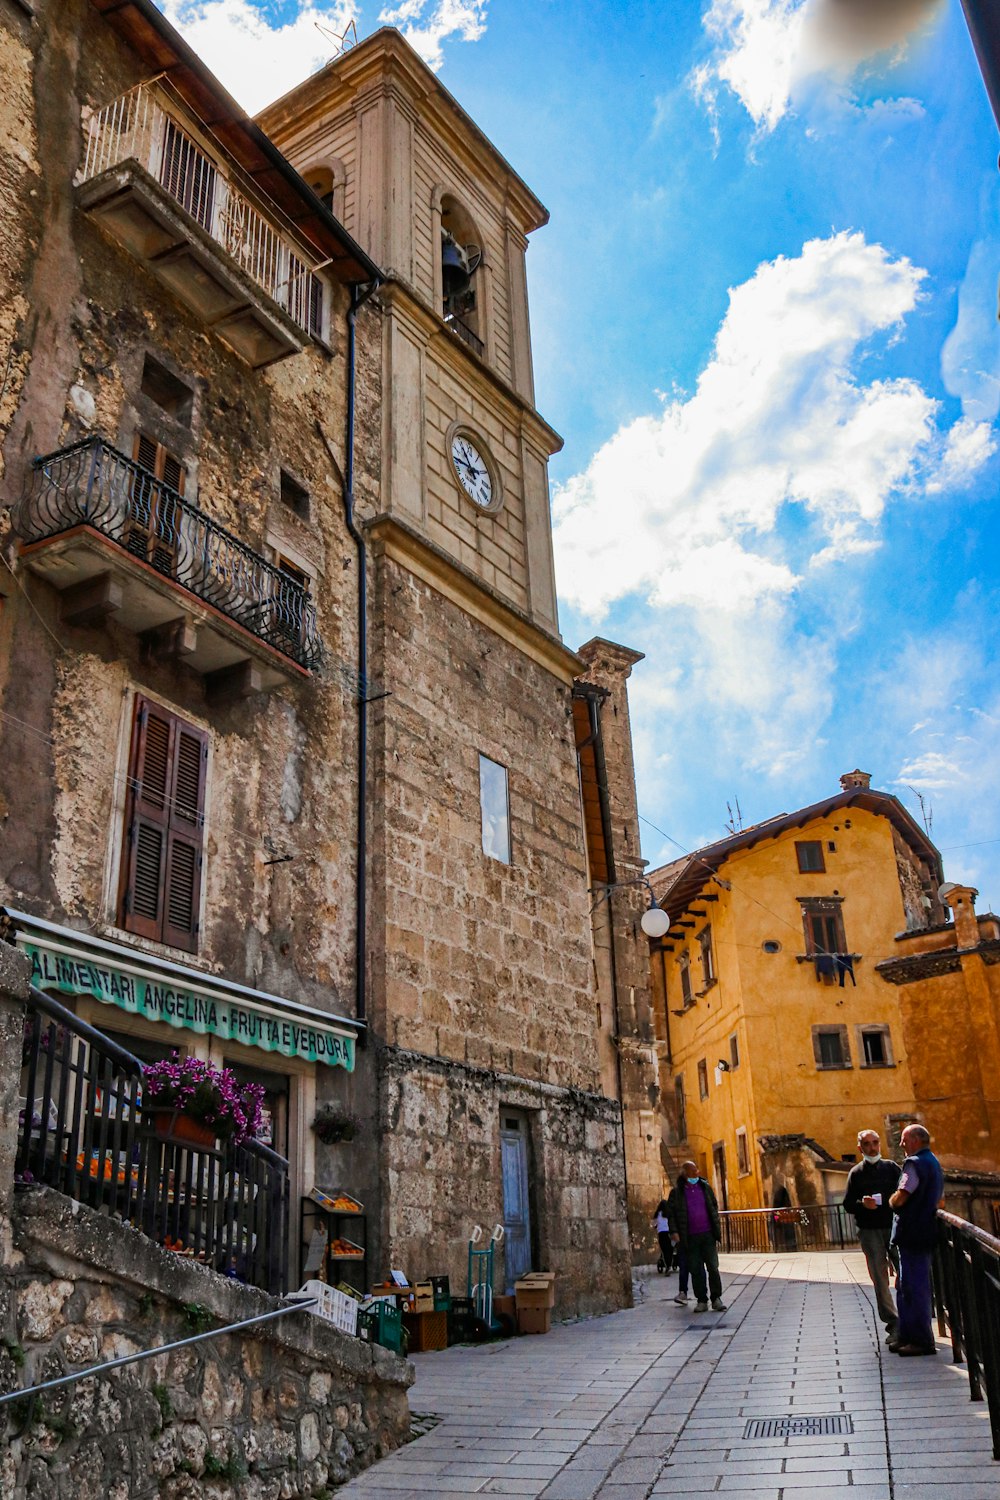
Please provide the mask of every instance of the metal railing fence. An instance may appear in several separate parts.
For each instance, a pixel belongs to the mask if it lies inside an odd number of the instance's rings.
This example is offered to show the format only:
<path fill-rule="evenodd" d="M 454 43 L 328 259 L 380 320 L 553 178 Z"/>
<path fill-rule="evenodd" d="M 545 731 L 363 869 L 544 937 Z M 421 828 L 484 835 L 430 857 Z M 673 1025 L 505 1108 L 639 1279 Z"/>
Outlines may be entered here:
<path fill-rule="evenodd" d="M 771 1209 L 725 1210 L 720 1213 L 723 1237 L 721 1247 L 724 1251 L 738 1253 L 766 1253 L 857 1248 L 858 1236 L 854 1217 L 837 1204 Z"/>
<path fill-rule="evenodd" d="M 934 1258 L 934 1293 L 939 1332 L 943 1338 L 950 1335 L 954 1362 L 966 1364 L 972 1401 L 987 1401 L 990 1419 L 994 1460 L 1000 1460 L 1000 1240 L 974 1225 L 948 1212 L 939 1211 L 939 1242 Z"/>
<path fill-rule="evenodd" d="M 79 1202 L 128 1222 L 154 1241 L 204 1262 L 218 1271 L 276 1295 L 285 1294 L 288 1276 L 289 1184 L 287 1160 L 256 1140 L 208 1149 L 156 1135 L 153 1117 L 142 1109 L 142 1064 L 137 1058 L 32 985 L 25 1020 L 22 1060 L 23 1087 L 14 1178 L 20 1185 L 45 1184 Z"/>
<path fill-rule="evenodd" d="M 150 83 L 140 84 L 90 116 L 86 124 L 85 158 L 82 178 L 85 182 L 132 158 L 139 163 L 306 333 L 323 337 L 323 287 L 304 253 L 276 228 L 197 143 L 166 106 L 164 95 Z"/>
<path fill-rule="evenodd" d="M 25 541 L 47 539 L 80 524 L 90 526 L 201 600 L 208 603 L 305 668 L 316 668 L 322 655 L 313 602 L 304 586 L 237 538 L 167 484 L 97 435 L 35 460 L 27 486 L 14 511 L 14 524 Z"/>
<path fill-rule="evenodd" d="M 485 353 L 485 343 L 464 320 L 454 313 L 445 313 L 444 321 L 446 325 L 454 335 L 469 346 L 478 356 L 483 357 Z"/>

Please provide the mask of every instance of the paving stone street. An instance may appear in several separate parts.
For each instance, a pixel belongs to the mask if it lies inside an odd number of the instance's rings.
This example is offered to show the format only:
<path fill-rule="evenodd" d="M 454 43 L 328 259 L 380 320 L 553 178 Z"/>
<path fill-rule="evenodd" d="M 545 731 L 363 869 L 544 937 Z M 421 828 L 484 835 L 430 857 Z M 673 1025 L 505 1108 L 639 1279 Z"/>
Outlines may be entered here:
<path fill-rule="evenodd" d="M 747 1500 L 834 1500 L 846 1487 L 859 1500 L 1000 1500 L 1000 1463 L 993 1463 L 986 1404 L 971 1403 L 965 1369 L 952 1366 L 950 1345 L 940 1341 L 938 1358 L 901 1359 L 885 1351 L 862 1256 L 851 1253 L 789 1256 L 727 1256 L 722 1261 L 727 1313 L 699 1315 L 672 1302 L 676 1279 L 642 1278 L 642 1301 L 626 1312 L 554 1328 L 550 1335 L 418 1356 L 411 1405 L 414 1414 L 441 1418 L 432 1429 L 337 1492 L 345 1500 L 404 1500 L 408 1497 L 503 1495 L 549 1500 L 652 1500 L 735 1493 Z M 793 1415 L 840 1417 L 844 1431 L 824 1436 L 746 1438 L 749 1421 Z"/>

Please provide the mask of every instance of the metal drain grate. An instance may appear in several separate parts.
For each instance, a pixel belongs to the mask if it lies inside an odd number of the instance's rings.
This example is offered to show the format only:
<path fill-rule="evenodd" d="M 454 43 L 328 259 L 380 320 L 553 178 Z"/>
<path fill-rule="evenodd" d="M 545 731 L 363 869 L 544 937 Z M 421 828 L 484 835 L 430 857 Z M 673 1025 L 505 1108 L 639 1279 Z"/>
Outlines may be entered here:
<path fill-rule="evenodd" d="M 774 1418 L 753 1419 L 747 1422 L 743 1435 L 744 1440 L 787 1437 L 791 1436 L 816 1437 L 837 1434 L 853 1434 L 853 1425 L 850 1415 L 839 1414 L 824 1416 L 794 1416 Z"/>

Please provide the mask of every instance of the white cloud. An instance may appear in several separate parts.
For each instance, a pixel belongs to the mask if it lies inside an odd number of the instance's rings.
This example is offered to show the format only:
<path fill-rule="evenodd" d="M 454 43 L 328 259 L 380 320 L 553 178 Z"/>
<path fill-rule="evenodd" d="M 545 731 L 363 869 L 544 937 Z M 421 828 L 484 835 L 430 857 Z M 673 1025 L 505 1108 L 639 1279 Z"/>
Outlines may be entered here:
<path fill-rule="evenodd" d="M 955 326 L 942 347 L 941 364 L 942 378 L 949 393 L 961 398 L 966 416 L 992 421 L 1000 411 L 1000 342 L 997 338 L 996 303 L 997 299 L 998 249 L 995 241 L 981 239 L 973 245 L 959 295 Z"/>
<path fill-rule="evenodd" d="M 942 431 L 937 403 L 913 378 L 862 378 L 864 362 L 895 336 L 920 299 L 925 272 L 854 232 L 806 243 L 800 255 L 763 263 L 748 281 L 730 292 L 729 307 L 695 391 L 662 397 L 660 409 L 621 426 L 580 473 L 556 490 L 553 504 L 560 597 L 593 623 L 615 606 L 643 625 L 637 642 L 650 656 L 684 664 L 665 701 L 638 702 L 634 711 L 644 766 L 655 763 L 654 739 L 668 720 L 674 737 L 693 703 L 701 733 L 745 765 L 775 776 L 810 758 L 833 702 L 839 645 L 858 627 L 851 575 L 842 570 L 832 591 L 820 571 L 880 546 L 885 509 L 896 497 L 918 497 L 927 487 L 966 482 L 995 446 L 989 430 L 963 420 Z M 824 596 L 821 631 L 797 618 L 804 595 L 815 598 Z"/>
<path fill-rule="evenodd" d="M 639 417 L 619 430 L 596 454 L 587 469 L 559 488 L 553 501 L 561 594 L 576 608 L 598 620 L 616 600 L 639 591 L 655 607 L 680 605 L 739 613 L 762 601 L 786 599 L 797 591 L 802 576 L 777 535 L 783 507 L 801 506 L 812 533 L 806 544 L 812 566 L 877 546 L 879 521 L 891 496 L 916 482 L 930 464 L 940 485 L 984 461 L 993 441 L 960 425 L 946 439 L 946 458 L 935 457 L 937 403 L 908 377 L 860 382 L 853 368 L 872 336 L 894 332 L 917 304 L 925 272 L 854 232 L 806 243 L 800 256 L 763 263 L 749 281 L 734 290 L 711 357 L 691 397 L 667 399 L 657 415 Z"/>
<path fill-rule="evenodd" d="M 945 490 L 955 490 L 967 487 L 985 463 L 997 449 L 996 437 L 991 424 L 963 416 L 946 434 L 938 464 L 926 484 L 926 492 L 935 494 Z"/>
<path fill-rule="evenodd" d="M 248 112 L 252 114 L 306 78 L 334 56 L 338 45 L 330 37 L 342 35 L 357 8 L 348 0 L 320 3 L 303 0 L 294 19 L 274 26 L 266 19 L 263 7 L 252 0 L 156 0 L 161 9 L 218 78 Z"/>
<path fill-rule="evenodd" d="M 711 56 L 693 70 L 690 81 L 694 93 L 708 108 L 717 134 L 717 100 L 721 86 L 736 94 L 760 131 L 772 131 L 808 85 L 822 81 L 847 98 L 851 81 L 869 59 L 882 55 L 890 65 L 905 55 L 907 39 L 924 28 L 940 7 L 940 0 L 712 0 L 702 22 L 712 45 Z M 912 114 L 914 101 L 903 101 L 904 113 Z"/>
<path fill-rule="evenodd" d="M 381 22 L 399 27 L 409 42 L 436 72 L 443 64 L 443 43 L 453 37 L 468 42 L 477 41 L 486 31 L 487 0 L 402 0 L 401 4 L 385 7 L 378 16 Z"/>
<path fill-rule="evenodd" d="M 315 72 L 338 52 L 338 41 L 353 18 L 360 28 L 361 12 L 353 0 L 300 0 L 293 19 L 273 25 L 268 19 L 265 0 L 157 0 L 159 7 L 243 107 L 253 114 Z M 442 65 L 442 45 L 451 37 L 473 42 L 485 32 L 487 0 L 405 0 L 380 12 L 379 22 L 398 25 L 410 42 L 435 70 Z"/>

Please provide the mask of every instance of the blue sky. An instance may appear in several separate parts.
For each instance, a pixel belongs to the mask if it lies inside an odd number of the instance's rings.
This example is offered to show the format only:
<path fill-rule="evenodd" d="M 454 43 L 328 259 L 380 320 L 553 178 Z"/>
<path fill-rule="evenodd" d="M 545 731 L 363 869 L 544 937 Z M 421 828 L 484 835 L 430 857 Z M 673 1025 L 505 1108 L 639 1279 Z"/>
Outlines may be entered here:
<path fill-rule="evenodd" d="M 362 36 L 387 20 L 401 25 L 456 96 L 551 209 L 551 224 L 532 238 L 529 265 L 538 406 L 567 441 L 551 468 L 562 629 L 570 645 L 602 633 L 646 652 L 630 683 L 645 855 L 655 864 L 720 836 L 736 798 L 748 824 L 837 791 L 839 774 L 858 765 L 919 815 L 916 791 L 928 802 L 949 878 L 974 880 L 984 906 L 1000 904 L 1000 686 L 996 627 L 1000 593 L 994 522 L 1000 370 L 996 307 L 1000 252 L 1000 143 L 957 0 L 892 0 L 899 31 L 860 38 L 829 30 L 828 19 L 852 10 L 840 0 L 683 0 L 582 6 L 562 0 L 405 0 L 386 9 L 284 0 L 159 0 L 228 87 L 254 110 L 324 61 L 351 16 Z"/>

